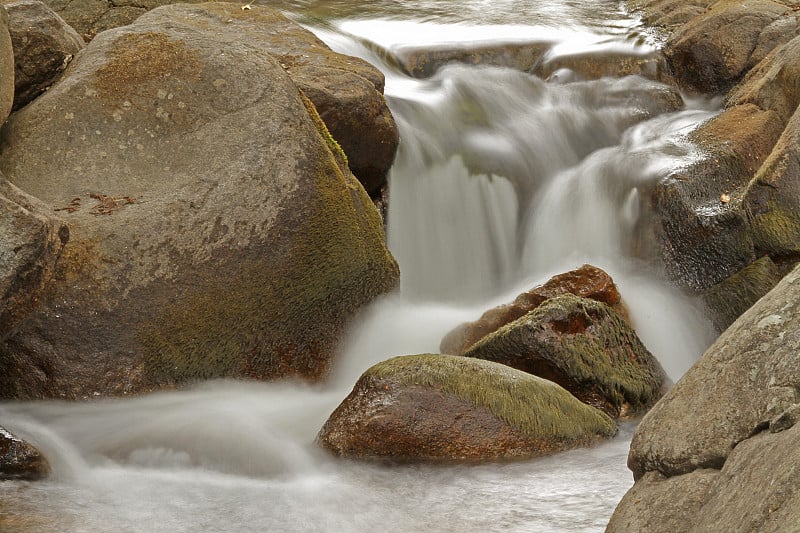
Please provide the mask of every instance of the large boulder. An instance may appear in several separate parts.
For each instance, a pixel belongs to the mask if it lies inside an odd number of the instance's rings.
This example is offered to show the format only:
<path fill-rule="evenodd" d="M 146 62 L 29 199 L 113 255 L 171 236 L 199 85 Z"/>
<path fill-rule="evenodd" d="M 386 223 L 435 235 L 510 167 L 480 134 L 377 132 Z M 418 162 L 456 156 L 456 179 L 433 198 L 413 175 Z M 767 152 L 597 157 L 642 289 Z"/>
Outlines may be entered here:
<path fill-rule="evenodd" d="M 683 474 L 702 468 L 722 468 L 733 449 L 769 425 L 771 421 L 798 403 L 797 391 L 800 385 L 800 268 L 799 266 L 729 327 L 684 376 L 644 418 L 634 435 L 629 458 L 629 465 L 637 479 L 649 471 L 657 471 L 667 476 Z"/>
<path fill-rule="evenodd" d="M 34 480 L 40 479 L 48 475 L 50 471 L 49 463 L 39 450 L 27 442 L 15 436 L 0 426 L 0 481 L 17 479 Z"/>
<path fill-rule="evenodd" d="M 39 0 L 15 0 L 4 3 L 10 19 L 9 27 L 14 50 L 15 64 L 15 87 L 14 110 L 22 107 L 46 90 L 58 78 L 77 52 L 84 48 L 84 40 L 62 19 Z"/>
<path fill-rule="evenodd" d="M 14 97 L 14 56 L 13 47 L 9 31 L 9 19 L 6 11 L 2 4 L 0 4 L 0 124 L 4 123 L 12 108 Z"/>
<path fill-rule="evenodd" d="M 796 28 L 786 28 L 786 32 L 777 36 L 775 23 L 784 18 L 793 17 L 793 11 L 789 6 L 770 0 L 722 0 L 713 4 L 709 10 L 691 19 L 675 31 L 666 44 L 664 52 L 674 71 L 679 83 L 692 90 L 704 93 L 712 93 L 726 91 L 770 51 L 769 47 L 788 41 L 796 34 Z"/>
<path fill-rule="evenodd" d="M 36 306 L 43 294 L 47 282 L 53 274 L 56 261 L 69 238 L 69 227 L 51 216 L 49 207 L 24 193 L 10 183 L 0 173 L 0 342 L 8 338 L 15 328 Z"/>
<path fill-rule="evenodd" d="M 640 415 L 650 408 L 663 394 L 667 379 L 664 371 L 656 359 L 644 346 L 628 323 L 617 313 L 602 302 L 565 294 L 548 300 L 534 310 L 485 337 L 465 352 L 465 356 L 495 361 L 544 378 L 559 384 L 583 402 L 602 410 L 613 417 Z"/>
<path fill-rule="evenodd" d="M 616 434 L 616 424 L 600 411 L 581 403 L 556 384 L 496 363 L 454 356 L 424 354 L 397 357 L 373 366 L 362 375 L 351 393 L 332 414 L 319 433 L 317 440 L 322 447 L 337 455 L 357 459 L 442 462 L 529 458 L 589 444 Z"/>
<path fill-rule="evenodd" d="M 383 97 L 384 76 L 377 68 L 358 58 L 335 53 L 311 33 L 275 11 L 253 10 L 242 10 L 243 2 L 234 5 L 254 22 L 266 26 L 259 36 L 261 48 L 275 56 L 301 90 L 311 99 L 332 135 L 344 150 L 351 170 L 374 199 L 380 197 L 399 142 L 399 132 Z M 129 24 L 147 11 L 167 4 L 182 3 L 195 4 L 203 0 L 125 0 L 121 1 L 93 0 L 78 2 L 66 2 L 62 0 L 47 0 L 51 7 L 89 40 L 101 31 Z"/>
<path fill-rule="evenodd" d="M 53 278 L 34 311 L 0 348 L 0 397 L 79 397 L 96 392 L 118 394 L 197 379 L 228 376 L 261 379 L 296 376 L 314 379 L 327 374 L 335 345 L 351 317 L 376 296 L 397 286 L 398 268 L 385 246 L 380 217 L 316 112 L 263 44 L 270 39 L 275 12 L 255 7 L 245 12 L 236 4 L 213 3 L 202 6 L 174 5 L 151 11 L 129 26 L 100 33 L 74 60 L 59 83 L 13 116 L 3 131 L 0 165 L 10 182 L 58 211 L 69 225 L 70 240 L 61 252 Z"/>
<path fill-rule="evenodd" d="M 443 338 L 440 347 L 441 354 L 462 355 L 473 345 L 484 337 L 496 331 L 503 326 L 516 320 L 534 309 L 550 298 L 568 293 L 606 303 L 623 316 L 627 316 L 627 311 L 613 279 L 604 271 L 591 265 L 585 264 L 577 269 L 554 276 L 544 284 L 518 295 L 512 303 L 501 305 L 487 311 L 477 320 L 459 325 Z"/>

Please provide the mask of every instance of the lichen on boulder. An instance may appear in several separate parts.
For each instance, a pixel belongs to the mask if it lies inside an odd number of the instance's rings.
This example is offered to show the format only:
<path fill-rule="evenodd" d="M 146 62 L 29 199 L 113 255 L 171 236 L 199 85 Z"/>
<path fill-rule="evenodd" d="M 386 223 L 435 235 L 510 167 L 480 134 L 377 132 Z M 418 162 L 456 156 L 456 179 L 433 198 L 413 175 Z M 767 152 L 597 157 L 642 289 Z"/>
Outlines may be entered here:
<path fill-rule="evenodd" d="M 646 349 L 628 323 L 618 314 L 603 303 L 569 294 L 564 294 L 548 300 L 534 310 L 485 337 L 466 351 L 464 355 L 498 362 L 556 382 L 584 402 L 604 411 L 612 417 L 641 415 L 660 398 L 666 387 L 666 375 L 656 358 Z"/>
<path fill-rule="evenodd" d="M 423 354 L 396 357 L 373 366 L 362 375 L 351 393 L 332 414 L 319 433 L 317 443 L 338 456 L 373 460 L 446 462 L 529 458 L 589 444 L 616 434 L 616 424 L 603 413 L 580 402 L 556 384 L 496 363 L 455 356 Z"/>

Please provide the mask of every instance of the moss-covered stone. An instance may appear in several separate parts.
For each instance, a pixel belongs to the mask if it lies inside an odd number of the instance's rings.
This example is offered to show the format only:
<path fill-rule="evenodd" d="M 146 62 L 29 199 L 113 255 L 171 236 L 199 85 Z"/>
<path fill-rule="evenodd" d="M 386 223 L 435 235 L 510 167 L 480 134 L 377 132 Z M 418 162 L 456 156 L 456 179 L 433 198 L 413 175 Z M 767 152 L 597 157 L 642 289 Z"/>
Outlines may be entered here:
<path fill-rule="evenodd" d="M 338 455 L 363 459 L 389 459 L 397 461 L 439 461 L 505 459 L 533 457 L 591 443 L 616 434 L 616 424 L 600 411 L 581 403 L 556 384 L 497 363 L 454 356 L 422 354 L 393 358 L 373 366 L 362 375 L 352 392 L 333 413 L 320 432 L 317 441 L 325 448 Z"/>
<path fill-rule="evenodd" d="M 635 416 L 644 412 L 657 401 L 664 391 L 666 376 L 658 361 L 650 354 L 624 319 L 603 303 L 566 294 L 548 300 L 534 310 L 476 343 L 463 355 L 499 362 L 556 382 L 581 400 L 604 411 L 612 416 Z"/>
<path fill-rule="evenodd" d="M 782 279 L 782 272 L 768 256 L 764 256 L 730 277 L 704 292 L 703 297 L 710 312 L 711 319 L 718 331 L 723 331 L 751 306 L 774 287 Z"/>

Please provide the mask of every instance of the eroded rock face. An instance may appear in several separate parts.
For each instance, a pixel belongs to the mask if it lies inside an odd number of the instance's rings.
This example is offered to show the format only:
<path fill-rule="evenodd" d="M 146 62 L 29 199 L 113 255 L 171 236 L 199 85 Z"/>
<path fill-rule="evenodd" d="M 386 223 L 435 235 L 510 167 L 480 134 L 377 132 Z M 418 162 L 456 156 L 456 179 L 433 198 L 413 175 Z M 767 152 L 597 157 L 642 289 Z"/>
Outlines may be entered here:
<path fill-rule="evenodd" d="M 658 361 L 645 348 L 633 330 L 621 316 L 602 303 L 565 293 L 548 300 L 534 310 L 485 337 L 465 352 L 464 356 L 495 361 L 558 383 L 580 400 L 601 410 L 613 417 L 641 415 L 660 398 L 664 391 L 666 376 Z"/>
<path fill-rule="evenodd" d="M 28 443 L 16 437 L 0 426 L 0 481 L 17 479 L 32 480 L 40 479 L 48 475 L 50 471 L 49 463 L 39 450 Z"/>
<path fill-rule="evenodd" d="M 39 0 L 15 0 L 5 4 L 10 18 L 10 31 L 15 55 L 15 86 L 14 109 L 19 109 L 46 90 L 61 74 L 77 52 L 85 46 L 81 37 L 56 14 Z"/>
<path fill-rule="evenodd" d="M 351 393 L 332 414 L 316 438 L 320 446 L 339 456 L 368 460 L 453 462 L 534 457 L 592 443 L 615 434 L 616 426 L 611 419 L 599 411 L 581 403 L 556 384 L 492 362 L 453 356 L 427 354 L 397 357 L 373 366 L 362 375 Z"/>
<path fill-rule="evenodd" d="M 555 276 L 544 284 L 519 295 L 512 303 L 502 305 L 485 312 L 478 320 L 460 325 L 445 336 L 440 344 L 440 351 L 445 354 L 462 355 L 473 345 L 484 337 L 496 331 L 501 327 L 521 317 L 536 308 L 549 298 L 568 293 L 606 303 L 623 316 L 627 316 L 627 310 L 611 277 L 604 271 L 591 265 L 584 265 L 575 270 Z"/>
<path fill-rule="evenodd" d="M 57 210 L 69 226 L 70 237 L 37 308 L 0 348 L 0 397 L 80 397 L 94 392 L 118 394 L 204 378 L 232 376 L 266 379 L 292 375 L 315 379 L 328 372 L 333 348 L 350 317 L 372 298 L 396 286 L 399 270 L 385 246 L 380 218 L 366 193 L 348 170 L 343 155 L 308 100 L 304 100 L 289 76 L 262 44 L 276 14 L 264 9 L 241 10 L 237 5 L 219 3 L 202 6 L 176 5 L 157 9 L 139 18 L 133 25 L 101 33 L 80 54 L 57 85 L 13 116 L 3 131 L 0 165 L 11 183 Z"/>

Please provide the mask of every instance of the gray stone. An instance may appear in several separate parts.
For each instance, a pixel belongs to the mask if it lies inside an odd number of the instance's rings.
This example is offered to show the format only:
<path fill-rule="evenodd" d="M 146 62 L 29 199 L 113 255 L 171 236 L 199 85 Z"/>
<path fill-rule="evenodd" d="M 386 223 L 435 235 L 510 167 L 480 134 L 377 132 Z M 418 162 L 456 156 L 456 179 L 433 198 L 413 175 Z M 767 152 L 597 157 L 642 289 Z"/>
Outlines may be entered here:
<path fill-rule="evenodd" d="M 701 468 L 721 468 L 734 448 L 788 408 L 798 403 L 797 392 L 800 386 L 800 267 L 796 267 L 771 291 L 729 327 L 686 374 L 643 419 L 634 435 L 629 456 L 629 465 L 637 479 L 649 471 L 657 471 L 668 476 L 683 474 Z"/>

